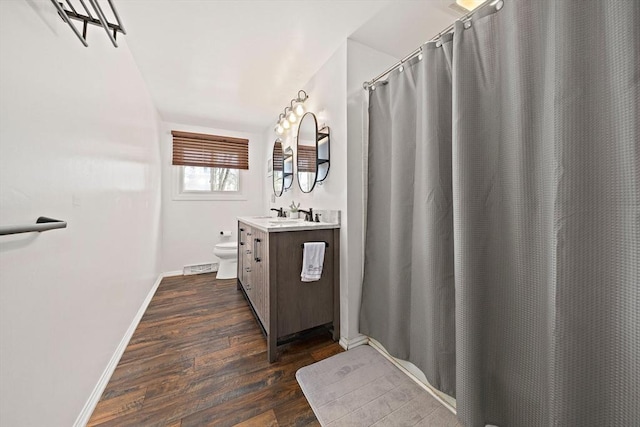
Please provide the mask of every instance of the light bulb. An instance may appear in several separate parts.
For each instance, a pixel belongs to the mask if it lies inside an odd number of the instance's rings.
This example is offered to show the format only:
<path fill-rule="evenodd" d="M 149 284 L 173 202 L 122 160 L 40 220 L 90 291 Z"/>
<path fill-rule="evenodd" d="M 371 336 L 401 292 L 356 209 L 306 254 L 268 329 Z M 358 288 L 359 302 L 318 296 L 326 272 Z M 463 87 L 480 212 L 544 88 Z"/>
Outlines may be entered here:
<path fill-rule="evenodd" d="M 286 107 L 284 112 L 286 120 L 291 124 L 294 124 L 297 120 L 297 118 L 295 114 L 290 107 Z"/>
<path fill-rule="evenodd" d="M 276 125 L 275 131 L 278 135 L 282 135 L 284 132 L 284 127 L 279 124 Z"/>
<path fill-rule="evenodd" d="M 299 101 L 296 101 L 293 105 L 293 112 L 294 112 L 296 116 L 301 117 L 305 112 L 305 110 L 303 102 Z"/>
<path fill-rule="evenodd" d="M 286 130 L 290 128 L 291 126 L 291 125 L 288 120 L 284 119 L 280 125 Z"/>
<path fill-rule="evenodd" d="M 456 0 L 456 3 L 460 6 L 470 11 L 474 9 L 483 3 L 484 3 L 485 0 Z"/>

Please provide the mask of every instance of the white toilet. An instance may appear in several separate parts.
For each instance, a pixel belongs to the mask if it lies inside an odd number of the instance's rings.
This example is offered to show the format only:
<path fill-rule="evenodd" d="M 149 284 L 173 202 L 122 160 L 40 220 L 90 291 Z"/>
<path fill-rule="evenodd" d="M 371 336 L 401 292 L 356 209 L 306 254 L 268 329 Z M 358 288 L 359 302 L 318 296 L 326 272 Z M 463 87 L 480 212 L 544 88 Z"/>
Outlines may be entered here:
<path fill-rule="evenodd" d="M 214 255 L 218 257 L 220 261 L 216 278 L 219 279 L 231 279 L 237 277 L 237 242 L 225 242 L 216 244 L 214 250 Z"/>

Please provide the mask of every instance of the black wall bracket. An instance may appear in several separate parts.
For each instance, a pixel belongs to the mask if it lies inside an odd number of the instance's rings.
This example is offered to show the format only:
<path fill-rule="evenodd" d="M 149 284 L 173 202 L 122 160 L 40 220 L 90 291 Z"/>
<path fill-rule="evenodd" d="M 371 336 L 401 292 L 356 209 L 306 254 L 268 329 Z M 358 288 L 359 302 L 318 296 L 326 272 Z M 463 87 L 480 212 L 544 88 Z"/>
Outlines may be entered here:
<path fill-rule="evenodd" d="M 115 24 L 108 21 L 102 8 L 98 2 L 100 0 L 87 0 L 96 16 L 94 16 L 84 0 L 76 0 L 76 6 L 73 0 L 67 0 L 63 3 L 56 0 L 50 0 L 56 8 L 61 19 L 69 25 L 74 33 L 86 48 L 88 46 L 87 39 L 87 28 L 89 24 L 92 25 L 103 27 L 114 47 L 118 47 L 116 39 L 117 33 L 127 34 L 115 7 L 112 0 L 107 0 L 112 14 L 116 21 Z M 82 34 L 71 21 L 72 20 L 82 22 Z M 75 7 L 80 5 L 86 14 L 79 13 L 80 7 Z"/>

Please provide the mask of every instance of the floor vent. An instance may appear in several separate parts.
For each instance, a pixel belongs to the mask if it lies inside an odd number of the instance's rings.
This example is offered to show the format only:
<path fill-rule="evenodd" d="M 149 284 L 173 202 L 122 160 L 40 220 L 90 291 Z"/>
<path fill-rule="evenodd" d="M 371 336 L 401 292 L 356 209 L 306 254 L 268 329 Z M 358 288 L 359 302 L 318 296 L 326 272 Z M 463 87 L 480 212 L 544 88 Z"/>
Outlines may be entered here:
<path fill-rule="evenodd" d="M 218 271 L 218 263 L 207 263 L 203 264 L 199 264 L 184 266 L 183 271 L 183 275 L 190 275 L 208 273 L 214 272 Z"/>

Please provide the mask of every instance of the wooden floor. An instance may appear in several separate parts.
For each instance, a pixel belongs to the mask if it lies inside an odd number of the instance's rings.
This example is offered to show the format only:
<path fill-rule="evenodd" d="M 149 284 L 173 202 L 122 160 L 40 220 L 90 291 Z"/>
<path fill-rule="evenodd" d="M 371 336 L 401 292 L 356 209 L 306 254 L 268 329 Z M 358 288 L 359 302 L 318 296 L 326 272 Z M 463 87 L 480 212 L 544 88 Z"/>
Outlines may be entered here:
<path fill-rule="evenodd" d="M 216 280 L 214 274 L 164 278 L 126 349 L 89 422 L 88 426 L 262 426 L 296 426 L 319 425 L 295 379 L 295 373 L 298 369 L 342 351 L 338 344 L 333 342 L 328 334 L 293 342 L 280 348 L 278 361 L 270 365 L 267 360 L 266 342 L 241 292 L 236 289 L 236 280 Z"/>

